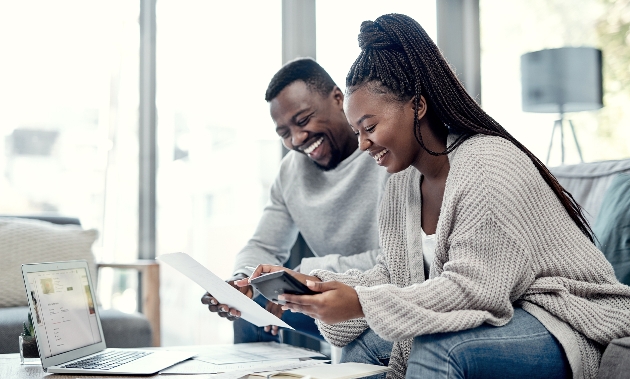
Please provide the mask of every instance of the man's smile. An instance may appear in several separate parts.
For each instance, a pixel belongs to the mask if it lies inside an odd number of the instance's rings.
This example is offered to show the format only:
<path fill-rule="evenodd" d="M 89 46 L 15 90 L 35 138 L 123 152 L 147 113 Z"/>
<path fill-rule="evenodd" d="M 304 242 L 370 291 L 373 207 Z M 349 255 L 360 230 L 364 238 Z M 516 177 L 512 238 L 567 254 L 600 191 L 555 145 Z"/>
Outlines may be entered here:
<path fill-rule="evenodd" d="M 310 155 L 315 149 L 321 145 L 324 139 L 324 137 L 321 137 L 307 147 L 303 149 L 303 152 L 308 155 Z"/>

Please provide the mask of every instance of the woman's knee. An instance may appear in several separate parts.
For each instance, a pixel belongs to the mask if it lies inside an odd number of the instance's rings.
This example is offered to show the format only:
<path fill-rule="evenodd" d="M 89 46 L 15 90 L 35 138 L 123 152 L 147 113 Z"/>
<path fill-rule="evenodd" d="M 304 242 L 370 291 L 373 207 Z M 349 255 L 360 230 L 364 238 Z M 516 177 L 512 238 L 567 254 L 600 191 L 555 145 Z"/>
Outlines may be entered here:
<path fill-rule="evenodd" d="M 362 334 L 349 344 L 342 348 L 342 352 L 340 362 L 357 362 L 381 365 L 387 365 L 392 349 L 393 343 L 385 340 L 378 336 L 375 332 L 369 329 Z"/>

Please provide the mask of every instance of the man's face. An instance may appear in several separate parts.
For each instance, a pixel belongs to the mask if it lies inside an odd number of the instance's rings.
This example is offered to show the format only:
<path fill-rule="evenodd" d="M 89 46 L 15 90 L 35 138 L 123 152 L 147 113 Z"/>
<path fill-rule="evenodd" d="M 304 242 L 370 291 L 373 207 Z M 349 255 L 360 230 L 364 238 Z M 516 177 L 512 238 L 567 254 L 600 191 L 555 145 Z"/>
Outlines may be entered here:
<path fill-rule="evenodd" d="M 326 97 L 315 91 L 311 91 L 303 81 L 298 80 L 285 87 L 270 103 L 271 116 L 276 126 L 276 132 L 281 137 L 286 148 L 306 154 L 317 166 L 324 170 L 334 169 L 338 164 L 353 153 L 357 147 L 357 141 L 350 128 L 343 111 L 343 95 L 337 87 Z"/>

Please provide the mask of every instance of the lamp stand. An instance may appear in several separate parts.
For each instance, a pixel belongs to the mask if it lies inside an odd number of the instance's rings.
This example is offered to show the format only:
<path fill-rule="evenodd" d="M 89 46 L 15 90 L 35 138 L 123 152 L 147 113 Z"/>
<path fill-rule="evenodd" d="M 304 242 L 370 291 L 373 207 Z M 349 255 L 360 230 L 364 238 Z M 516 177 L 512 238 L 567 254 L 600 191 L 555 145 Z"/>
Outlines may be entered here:
<path fill-rule="evenodd" d="M 551 139 L 549 147 L 546 161 L 546 165 L 548 165 L 551 151 L 553 144 L 556 127 L 560 130 L 561 157 L 561 164 L 564 165 L 565 160 L 564 137 L 564 133 L 563 126 L 564 122 L 563 113 L 560 113 L 560 118 L 554 122 L 554 125 L 552 131 Z M 568 121 L 573 137 L 581 162 L 584 162 L 583 159 L 579 143 L 578 142 L 572 121 L 570 119 L 566 121 Z"/>

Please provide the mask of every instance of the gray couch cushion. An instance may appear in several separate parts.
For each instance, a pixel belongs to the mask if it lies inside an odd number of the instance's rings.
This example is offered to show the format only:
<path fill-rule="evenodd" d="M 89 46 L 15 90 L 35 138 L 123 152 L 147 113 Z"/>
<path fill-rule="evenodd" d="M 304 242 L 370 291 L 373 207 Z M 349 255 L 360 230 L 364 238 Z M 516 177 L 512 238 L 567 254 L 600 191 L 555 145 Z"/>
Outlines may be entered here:
<path fill-rule="evenodd" d="M 619 339 L 613 340 L 607 347 L 602 357 L 597 378 L 600 379 L 625 379 L 630 377 L 630 337 L 626 337 Z"/>
<path fill-rule="evenodd" d="M 19 353 L 18 337 L 23 329 L 22 325 L 27 319 L 28 311 L 28 307 L 12 307 L 8 308 L 0 308 L 0 354 Z"/>
<path fill-rule="evenodd" d="M 613 180 L 605 194 L 604 199 L 594 226 L 593 230 L 597 238 L 596 242 L 598 247 L 604 254 L 613 267 L 617 278 L 626 285 L 630 285 L 630 174 L 619 174 Z"/>
<path fill-rule="evenodd" d="M 99 312 L 104 333 L 107 347 L 129 348 L 130 347 L 145 347 L 152 346 L 152 334 L 150 325 L 147 319 L 138 313 L 133 314 L 129 314 L 116 310 L 104 310 L 99 307 Z M 28 307 L 11 307 L 0 309 L 0 354 L 15 353 L 19 353 L 18 338 L 22 330 L 22 323 L 26 320 L 28 312 Z"/>
<path fill-rule="evenodd" d="M 99 312 L 104 333 L 107 347 L 125 348 L 136 347 L 147 347 L 152 346 L 152 333 L 150 324 L 146 317 L 138 313 L 129 314 L 113 309 L 103 310 L 99 308 Z"/>
<path fill-rule="evenodd" d="M 21 264 L 27 263 L 78 260 L 87 260 L 94 285 L 96 282 L 96 267 L 91 248 L 98 235 L 96 229 L 84 230 L 78 225 L 56 225 L 45 221 L 16 218 L 0 218 L 0 267 L 0 308 L 4 307 L 23 306 L 28 305 L 21 273 Z"/>
<path fill-rule="evenodd" d="M 595 162 L 561 166 L 548 168 L 566 190 L 570 192 L 575 199 L 584 209 L 586 218 L 592 226 L 597 218 L 605 193 L 614 177 L 620 173 L 630 173 L 630 159 L 625 159 L 621 160 Z"/>

